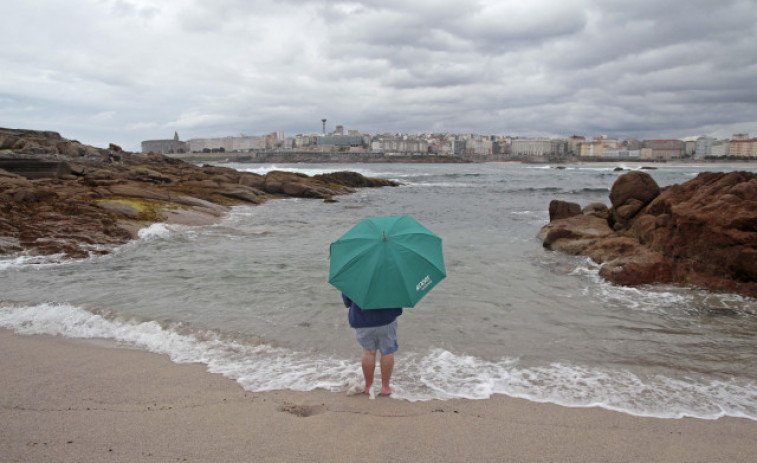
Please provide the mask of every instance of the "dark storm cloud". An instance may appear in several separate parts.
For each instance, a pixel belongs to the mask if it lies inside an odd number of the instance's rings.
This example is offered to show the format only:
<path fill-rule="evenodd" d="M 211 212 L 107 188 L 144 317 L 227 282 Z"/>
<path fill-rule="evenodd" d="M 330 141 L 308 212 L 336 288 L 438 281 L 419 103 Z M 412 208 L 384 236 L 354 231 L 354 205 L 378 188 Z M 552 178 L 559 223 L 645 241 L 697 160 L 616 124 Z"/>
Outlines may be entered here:
<path fill-rule="evenodd" d="M 6 26 L 5 35 L 24 38 L 0 49 L 0 63 L 4 74 L 0 84 L 0 126 L 63 130 L 64 135 L 100 146 L 112 141 L 136 150 L 141 139 L 170 137 L 177 129 L 183 138 L 265 133 L 281 130 L 290 134 L 320 132 L 320 118 L 370 133 L 436 131 L 526 135 L 598 135 L 650 137 L 680 137 L 705 133 L 725 138 L 735 132 L 757 132 L 757 2 L 746 0 L 601 1 L 597 0 L 486 1 L 372 0 L 346 1 L 274 0 L 117 0 L 56 2 L 36 1 L 0 4 L 0 13 L 16 19 Z M 24 24 L 36 24 L 36 32 L 31 34 Z"/>

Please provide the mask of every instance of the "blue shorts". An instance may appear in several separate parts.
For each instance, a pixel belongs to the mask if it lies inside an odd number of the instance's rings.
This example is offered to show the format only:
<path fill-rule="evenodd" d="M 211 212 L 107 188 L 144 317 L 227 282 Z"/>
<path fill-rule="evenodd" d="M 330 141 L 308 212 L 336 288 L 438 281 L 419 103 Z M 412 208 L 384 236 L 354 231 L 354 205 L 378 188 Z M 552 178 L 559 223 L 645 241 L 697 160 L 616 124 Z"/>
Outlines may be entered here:
<path fill-rule="evenodd" d="M 398 324 L 396 319 L 387 325 L 375 327 L 359 328 L 355 328 L 356 334 L 356 339 L 363 348 L 370 351 L 380 350 L 382 355 L 387 355 L 392 354 L 398 350 L 397 335 L 397 328 Z"/>

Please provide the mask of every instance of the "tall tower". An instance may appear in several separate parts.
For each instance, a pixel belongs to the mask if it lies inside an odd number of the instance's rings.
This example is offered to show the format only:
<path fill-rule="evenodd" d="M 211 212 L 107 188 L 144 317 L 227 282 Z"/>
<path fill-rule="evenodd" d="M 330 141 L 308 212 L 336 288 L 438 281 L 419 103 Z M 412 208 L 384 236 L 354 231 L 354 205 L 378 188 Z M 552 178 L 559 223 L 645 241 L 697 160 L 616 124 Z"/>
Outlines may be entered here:
<path fill-rule="evenodd" d="M 323 129 L 323 135 L 326 135 L 326 123 L 327 119 L 325 118 L 322 119 Z"/>

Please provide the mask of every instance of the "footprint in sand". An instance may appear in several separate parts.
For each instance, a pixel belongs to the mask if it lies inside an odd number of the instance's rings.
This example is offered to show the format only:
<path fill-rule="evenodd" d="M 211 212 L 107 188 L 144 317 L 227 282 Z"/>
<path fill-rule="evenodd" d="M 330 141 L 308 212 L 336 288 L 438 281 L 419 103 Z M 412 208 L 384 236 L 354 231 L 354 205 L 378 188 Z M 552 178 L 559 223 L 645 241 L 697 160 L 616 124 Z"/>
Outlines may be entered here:
<path fill-rule="evenodd" d="M 304 418 L 323 413 L 325 412 L 325 407 L 322 405 L 300 405 L 289 403 L 283 403 L 277 410 L 281 412 L 286 412 L 294 415 L 298 417 Z"/>

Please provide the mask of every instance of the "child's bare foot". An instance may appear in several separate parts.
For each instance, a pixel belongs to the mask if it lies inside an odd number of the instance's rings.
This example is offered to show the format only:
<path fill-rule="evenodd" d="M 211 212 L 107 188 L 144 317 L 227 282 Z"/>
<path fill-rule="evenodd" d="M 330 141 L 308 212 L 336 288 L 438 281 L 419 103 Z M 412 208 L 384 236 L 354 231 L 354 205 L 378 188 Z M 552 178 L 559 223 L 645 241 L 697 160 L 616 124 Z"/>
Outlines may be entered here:
<path fill-rule="evenodd" d="M 389 387 L 385 388 L 383 386 L 379 394 L 381 396 L 390 396 L 394 391 L 395 390 L 391 387 Z"/>

